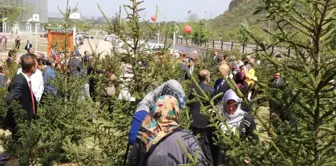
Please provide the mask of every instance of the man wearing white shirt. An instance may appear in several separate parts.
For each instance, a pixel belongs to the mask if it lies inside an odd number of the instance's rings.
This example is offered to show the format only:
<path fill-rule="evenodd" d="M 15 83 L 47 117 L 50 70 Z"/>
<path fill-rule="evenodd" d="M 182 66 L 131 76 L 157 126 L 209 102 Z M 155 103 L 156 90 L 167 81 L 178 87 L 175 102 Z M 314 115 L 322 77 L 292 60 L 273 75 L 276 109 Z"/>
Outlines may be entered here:
<path fill-rule="evenodd" d="M 42 96 L 44 89 L 43 75 L 41 71 L 42 70 L 36 69 L 35 74 L 34 72 L 31 76 L 32 90 L 36 99 L 37 102 L 39 102 Z M 19 68 L 17 72 L 17 74 L 23 73 L 22 72 L 22 68 Z M 25 55 L 23 55 L 23 57 L 26 56 L 33 56 L 35 59 L 35 56 L 27 54 Z M 37 62 L 36 63 L 37 65 Z"/>

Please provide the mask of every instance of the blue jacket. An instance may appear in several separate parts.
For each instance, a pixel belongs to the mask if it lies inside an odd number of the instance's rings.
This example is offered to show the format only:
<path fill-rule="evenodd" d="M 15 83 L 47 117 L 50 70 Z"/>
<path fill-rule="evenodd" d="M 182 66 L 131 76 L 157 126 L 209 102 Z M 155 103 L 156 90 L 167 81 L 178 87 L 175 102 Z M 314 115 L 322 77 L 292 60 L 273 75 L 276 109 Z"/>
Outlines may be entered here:
<path fill-rule="evenodd" d="M 44 87 L 44 91 L 48 93 L 56 94 L 57 93 L 57 89 L 53 86 L 50 83 L 51 80 L 55 80 L 56 78 L 56 74 L 54 70 L 49 66 L 47 66 L 44 70 L 43 75 Z"/>
<path fill-rule="evenodd" d="M 7 82 L 8 80 L 4 75 L 0 74 L 0 87 L 3 87 L 7 86 Z"/>

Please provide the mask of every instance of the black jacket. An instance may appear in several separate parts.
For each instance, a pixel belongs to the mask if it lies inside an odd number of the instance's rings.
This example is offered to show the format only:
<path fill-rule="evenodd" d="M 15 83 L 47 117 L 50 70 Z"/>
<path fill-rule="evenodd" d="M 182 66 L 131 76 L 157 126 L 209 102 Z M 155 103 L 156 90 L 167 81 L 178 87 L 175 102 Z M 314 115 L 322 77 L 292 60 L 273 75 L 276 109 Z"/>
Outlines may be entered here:
<path fill-rule="evenodd" d="M 214 94 L 213 92 L 212 97 L 214 97 L 220 93 L 222 93 L 222 95 L 221 95 L 217 98 L 214 100 L 214 104 L 217 105 L 222 99 L 225 93 L 228 89 L 230 89 L 229 85 L 228 84 L 224 79 L 225 78 L 220 78 L 218 79 L 217 79 L 214 85 Z M 223 82 L 223 86 L 222 84 Z"/>
<path fill-rule="evenodd" d="M 245 85 L 245 83 L 246 75 L 242 77 L 242 72 L 238 72 L 234 77 L 235 82 L 238 86 L 238 84 Z"/>
<path fill-rule="evenodd" d="M 30 48 L 32 48 L 32 44 L 28 43 L 30 44 L 26 44 L 25 49 L 25 50 L 29 51 Z M 29 47 L 28 48 L 28 46 L 29 46 Z"/>
<path fill-rule="evenodd" d="M 21 105 L 23 110 L 27 112 L 27 116 L 28 120 L 30 120 L 36 116 L 36 113 L 34 116 L 33 111 L 33 105 L 30 93 L 30 89 L 28 83 L 22 72 L 14 77 L 12 82 L 8 88 L 9 92 L 7 100 L 7 105 L 8 103 L 9 107 L 7 114 L 5 118 L 5 125 L 11 129 L 16 127 L 16 124 L 14 116 L 14 112 L 12 106 L 13 101 L 17 101 Z M 33 95 L 35 106 L 35 111 L 37 114 L 37 102 L 34 95 Z"/>
<path fill-rule="evenodd" d="M 191 113 L 192 119 L 191 127 L 198 128 L 207 128 L 207 126 L 209 123 L 209 117 L 203 114 L 202 115 L 200 111 L 201 109 L 201 103 L 196 101 L 189 104 L 189 105 Z M 203 82 L 199 82 L 199 84 L 200 88 L 210 97 L 212 93 L 213 95 L 214 89 L 205 83 Z M 201 90 L 194 84 L 192 84 L 191 87 L 191 92 L 189 96 L 189 100 L 191 100 L 195 98 L 194 93 L 193 91 L 195 90 L 197 95 L 203 96 L 202 95 Z M 205 106 L 210 105 L 208 104 L 211 104 L 206 101 L 202 101 L 202 104 Z"/>
<path fill-rule="evenodd" d="M 254 116 L 253 116 L 249 114 L 245 114 L 243 121 L 240 124 L 238 128 L 240 139 L 241 137 L 241 140 L 255 141 L 259 141 L 259 137 L 252 132 L 255 130 L 256 130 L 256 124 L 254 120 Z M 215 144 L 213 152 L 214 160 L 214 165 L 227 165 L 229 164 L 229 160 L 227 156 L 220 151 L 222 150 L 226 151 L 226 148 L 223 149 L 216 145 Z M 217 139 L 219 138 L 214 138 Z"/>
<path fill-rule="evenodd" d="M 269 81 L 269 86 L 272 87 L 277 88 L 282 90 L 286 87 L 286 83 L 285 79 L 281 78 L 280 78 L 277 80 L 273 79 Z"/>
<path fill-rule="evenodd" d="M 285 90 L 286 85 L 286 81 L 282 78 L 281 78 L 277 80 L 273 79 L 269 81 L 269 87 L 275 88 L 281 90 L 281 91 Z M 269 105 L 271 113 L 275 113 L 280 114 L 284 111 L 284 106 L 280 104 L 279 105 L 277 101 L 270 100 L 269 103 Z M 273 90 L 271 94 L 272 94 L 272 97 L 276 99 L 281 101 L 282 99 L 285 100 L 276 90 Z"/>

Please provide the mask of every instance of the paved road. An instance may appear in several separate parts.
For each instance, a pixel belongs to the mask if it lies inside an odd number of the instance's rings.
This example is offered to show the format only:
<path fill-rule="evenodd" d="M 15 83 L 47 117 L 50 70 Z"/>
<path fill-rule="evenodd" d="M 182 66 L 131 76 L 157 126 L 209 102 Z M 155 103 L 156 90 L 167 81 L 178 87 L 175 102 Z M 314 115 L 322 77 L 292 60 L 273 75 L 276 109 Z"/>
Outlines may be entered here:
<path fill-rule="evenodd" d="M 79 46 L 79 50 L 82 55 L 85 51 L 91 52 L 100 53 L 104 56 L 110 52 L 111 52 L 112 47 L 112 43 L 108 41 L 105 41 L 101 39 L 95 40 L 97 39 L 85 39 L 83 45 Z M 180 51 L 183 52 L 190 52 L 190 53 L 196 50 L 197 52 L 201 52 L 201 50 L 197 48 L 187 47 L 184 46 L 180 44 L 177 44 L 175 48 L 175 49 Z M 47 40 L 44 38 L 39 38 L 38 43 L 40 49 L 38 51 L 46 54 L 47 50 Z M 25 39 L 27 39 L 27 36 L 22 35 L 21 38 L 22 40 L 21 49 L 18 55 L 21 55 L 27 53 L 24 49 L 25 42 L 24 44 Z M 0 59 L 2 59 L 8 55 L 8 50 L 13 47 L 13 44 L 8 44 L 8 49 L 7 51 L 1 51 L 0 54 Z M 9 42 L 13 42 L 11 41 L 9 40 Z M 45 47 L 40 47 L 43 46 Z"/>
<path fill-rule="evenodd" d="M 84 51 L 86 51 L 98 53 L 102 53 L 104 55 L 111 51 L 112 47 L 112 43 L 108 41 L 105 41 L 101 39 L 98 40 L 94 39 L 85 39 L 83 45 L 79 46 L 79 50 L 83 55 Z"/>

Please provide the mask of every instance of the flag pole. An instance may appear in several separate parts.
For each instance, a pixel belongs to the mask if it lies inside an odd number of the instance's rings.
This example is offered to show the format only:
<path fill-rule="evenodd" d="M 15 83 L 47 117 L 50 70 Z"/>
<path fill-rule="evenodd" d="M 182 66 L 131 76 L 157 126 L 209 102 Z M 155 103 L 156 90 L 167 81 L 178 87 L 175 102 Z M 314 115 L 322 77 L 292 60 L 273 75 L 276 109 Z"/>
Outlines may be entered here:
<path fill-rule="evenodd" d="M 159 7 L 160 6 L 156 5 L 156 14 L 155 18 L 156 17 L 155 24 L 155 26 L 158 20 L 159 14 Z M 158 28 L 157 39 L 158 44 L 160 44 L 160 21 L 158 24 Z"/>

